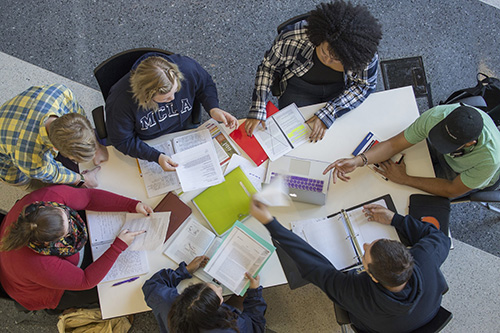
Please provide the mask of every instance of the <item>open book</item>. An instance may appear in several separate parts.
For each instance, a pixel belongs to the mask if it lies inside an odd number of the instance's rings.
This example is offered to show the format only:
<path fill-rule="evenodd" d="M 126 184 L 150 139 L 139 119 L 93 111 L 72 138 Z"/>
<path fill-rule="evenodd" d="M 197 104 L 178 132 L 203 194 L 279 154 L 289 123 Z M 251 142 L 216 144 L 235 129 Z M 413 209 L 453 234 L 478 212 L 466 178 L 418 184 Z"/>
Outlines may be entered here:
<path fill-rule="evenodd" d="M 395 212 L 396 212 L 394 204 L 389 194 L 384 196 L 359 205 L 321 219 L 296 221 L 291 223 L 292 231 L 301 237 L 314 248 L 321 253 L 339 270 L 347 270 L 353 268 L 362 264 L 361 259 L 364 254 L 363 244 L 368 243 L 381 238 L 400 240 L 396 230 L 393 226 L 381 224 L 377 222 L 369 222 L 363 212 L 363 205 L 371 203 L 381 205 Z"/>
<path fill-rule="evenodd" d="M 122 212 L 101 212 L 87 211 L 87 222 L 92 254 L 94 261 L 98 259 L 111 245 L 122 230 L 127 229 L 134 231 L 146 230 L 146 233 L 136 236 L 133 243 L 123 252 L 119 256 L 110 270 L 101 282 L 109 281 L 131 277 L 148 273 L 149 267 L 147 256 L 147 250 L 154 250 L 163 244 L 169 224 L 170 212 L 159 213 L 155 213 L 146 218 L 143 214 L 134 214 Z"/>
<path fill-rule="evenodd" d="M 291 151 L 295 148 L 308 141 L 311 131 L 303 116 L 295 104 L 293 103 L 266 119 L 266 130 L 259 125 L 254 132 L 256 138 L 272 162 L 287 153 Z"/>
<path fill-rule="evenodd" d="M 169 156 L 181 165 L 176 172 L 165 172 L 158 163 L 138 159 L 139 170 L 143 178 L 148 196 L 152 197 L 166 193 L 181 188 L 185 191 L 206 187 L 219 183 L 222 179 L 222 173 L 220 167 L 228 162 L 233 154 L 241 154 L 236 147 L 214 119 L 210 119 L 199 127 L 196 131 L 192 131 L 187 134 L 180 135 L 170 140 L 151 146 Z M 202 149 L 198 146 L 209 143 Z M 200 168 L 204 171 L 201 175 L 199 171 Z M 192 153 L 185 152 L 189 149 Z M 180 153 L 184 153 L 181 157 Z"/>
<path fill-rule="evenodd" d="M 274 251 L 274 247 L 245 226 L 241 222 L 237 222 L 225 237 L 218 237 L 191 217 L 185 224 L 165 250 L 164 254 L 177 263 L 184 261 L 188 265 L 196 256 L 205 255 L 211 259 L 205 267 L 197 270 L 194 275 L 204 281 L 221 284 L 227 289 L 236 294 L 242 296 L 248 288 L 249 283 L 244 274 L 248 271 L 252 276 L 256 276 Z"/>

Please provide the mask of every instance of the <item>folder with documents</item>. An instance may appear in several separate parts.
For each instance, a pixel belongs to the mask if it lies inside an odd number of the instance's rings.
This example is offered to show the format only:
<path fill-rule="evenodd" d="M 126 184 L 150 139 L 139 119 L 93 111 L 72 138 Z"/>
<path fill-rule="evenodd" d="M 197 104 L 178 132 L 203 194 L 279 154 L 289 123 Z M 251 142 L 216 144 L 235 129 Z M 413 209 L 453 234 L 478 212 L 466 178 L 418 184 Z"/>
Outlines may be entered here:
<path fill-rule="evenodd" d="M 237 220 L 241 221 L 245 219 L 249 216 L 249 211 L 251 196 L 257 192 L 257 191 L 239 166 L 225 176 L 225 180 L 223 183 L 210 187 L 201 193 L 192 200 L 194 204 L 211 227 L 218 235 L 221 235 L 231 228 Z"/>

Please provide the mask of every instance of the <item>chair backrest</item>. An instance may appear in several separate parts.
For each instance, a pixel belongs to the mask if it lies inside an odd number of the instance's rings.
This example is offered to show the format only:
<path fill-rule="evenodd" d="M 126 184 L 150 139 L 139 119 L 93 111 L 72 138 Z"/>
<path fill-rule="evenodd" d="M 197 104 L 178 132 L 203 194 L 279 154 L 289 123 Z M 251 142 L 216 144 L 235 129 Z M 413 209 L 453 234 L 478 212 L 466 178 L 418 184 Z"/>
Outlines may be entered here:
<path fill-rule="evenodd" d="M 410 333 L 435 333 L 439 332 L 449 323 L 453 316 L 451 312 L 450 312 L 441 306 L 435 316 L 431 321 L 419 328 Z M 342 328 L 343 333 L 344 329 L 343 325 L 349 325 L 350 323 L 349 313 L 346 310 L 334 303 L 334 310 L 337 322 Z M 355 332 L 360 333 L 365 333 L 352 325 L 350 326 Z"/>
<path fill-rule="evenodd" d="M 107 98 L 110 90 L 112 86 L 126 74 L 128 73 L 135 62 L 143 55 L 149 52 L 156 52 L 168 55 L 174 54 L 172 52 L 160 49 L 152 48 L 138 48 L 136 49 L 126 50 L 111 57 L 103 62 L 95 68 L 94 75 L 99 85 L 102 94 L 105 101 Z"/>
<path fill-rule="evenodd" d="M 438 311 L 434 318 L 430 322 L 415 330 L 411 333 L 435 333 L 439 332 L 449 323 L 453 316 L 452 313 L 447 310 L 441 306 Z"/>
<path fill-rule="evenodd" d="M 280 24 L 277 28 L 277 33 L 279 34 L 288 26 L 296 23 L 308 18 L 310 16 L 310 12 L 306 13 L 304 13 L 291 18 L 287 20 Z M 281 79 L 281 75 L 277 73 L 275 73 L 272 86 L 271 85 L 270 90 L 273 96 L 279 96 L 280 94 L 280 89 L 279 84 Z"/>
<path fill-rule="evenodd" d="M 294 24 L 307 18 L 310 16 L 310 12 L 306 13 L 304 13 L 291 18 L 287 20 L 280 24 L 277 28 L 277 33 L 279 34 L 285 27 L 289 25 Z"/>

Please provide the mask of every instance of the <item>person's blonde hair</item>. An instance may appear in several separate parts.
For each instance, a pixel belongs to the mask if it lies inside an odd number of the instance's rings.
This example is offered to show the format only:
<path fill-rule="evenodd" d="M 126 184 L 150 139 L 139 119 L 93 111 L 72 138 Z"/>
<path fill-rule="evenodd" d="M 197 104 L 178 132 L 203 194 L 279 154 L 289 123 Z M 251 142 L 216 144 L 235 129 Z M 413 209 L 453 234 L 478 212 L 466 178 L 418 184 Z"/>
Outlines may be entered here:
<path fill-rule="evenodd" d="M 18 249 L 27 245 L 31 242 L 43 242 L 54 241 L 60 238 L 64 233 L 64 220 L 59 208 L 48 206 L 43 206 L 39 207 L 34 211 L 28 214 L 25 212 L 28 205 L 24 207 L 17 221 L 10 225 L 0 243 L 0 252 L 4 252 Z"/>
<path fill-rule="evenodd" d="M 89 161 L 94 157 L 97 149 L 97 142 L 95 134 L 89 121 L 85 116 L 75 113 L 69 113 L 57 118 L 49 125 L 48 136 L 51 142 L 54 146 L 63 156 L 73 158 L 77 163 L 81 163 Z"/>
<path fill-rule="evenodd" d="M 133 96 L 137 104 L 143 109 L 156 111 L 158 108 L 158 104 L 152 100 L 156 94 L 168 94 L 172 89 L 176 79 L 178 86 L 177 91 L 180 91 L 181 87 L 181 81 L 185 78 L 177 65 L 168 61 L 162 57 L 152 56 L 142 61 L 132 73 L 130 77 L 130 83 L 132 90 Z"/>

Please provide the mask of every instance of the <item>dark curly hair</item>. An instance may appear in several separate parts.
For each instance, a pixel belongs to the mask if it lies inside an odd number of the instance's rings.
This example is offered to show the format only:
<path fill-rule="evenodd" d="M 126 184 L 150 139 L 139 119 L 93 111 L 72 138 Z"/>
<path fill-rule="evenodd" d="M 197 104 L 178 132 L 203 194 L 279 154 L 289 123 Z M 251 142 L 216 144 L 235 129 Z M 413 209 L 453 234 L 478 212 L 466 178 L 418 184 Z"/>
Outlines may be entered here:
<path fill-rule="evenodd" d="M 237 315 L 226 308 L 220 305 L 220 299 L 213 289 L 210 288 L 207 283 L 199 283 L 187 287 L 176 299 L 172 305 L 168 315 L 168 328 L 171 333 L 197 333 L 202 329 L 209 330 L 218 328 L 225 329 L 232 329 L 237 332 L 239 332 L 237 325 Z"/>
<path fill-rule="evenodd" d="M 365 6 L 359 5 L 354 5 L 350 2 L 345 2 L 341 0 L 331 3 L 321 3 L 310 14 L 307 20 L 308 24 L 306 31 L 308 38 L 315 46 L 319 46 L 324 41 L 328 42 L 330 49 L 341 62 L 345 70 L 351 70 L 356 71 L 364 69 L 376 53 L 379 42 L 382 36 L 381 26 L 378 21 L 368 10 Z"/>
<path fill-rule="evenodd" d="M 403 244 L 397 241 L 385 239 L 380 239 L 371 246 L 370 251 L 371 261 L 368 265 L 368 270 L 378 282 L 387 287 L 397 287 L 407 282 L 413 274 L 414 260 L 411 254 Z"/>

